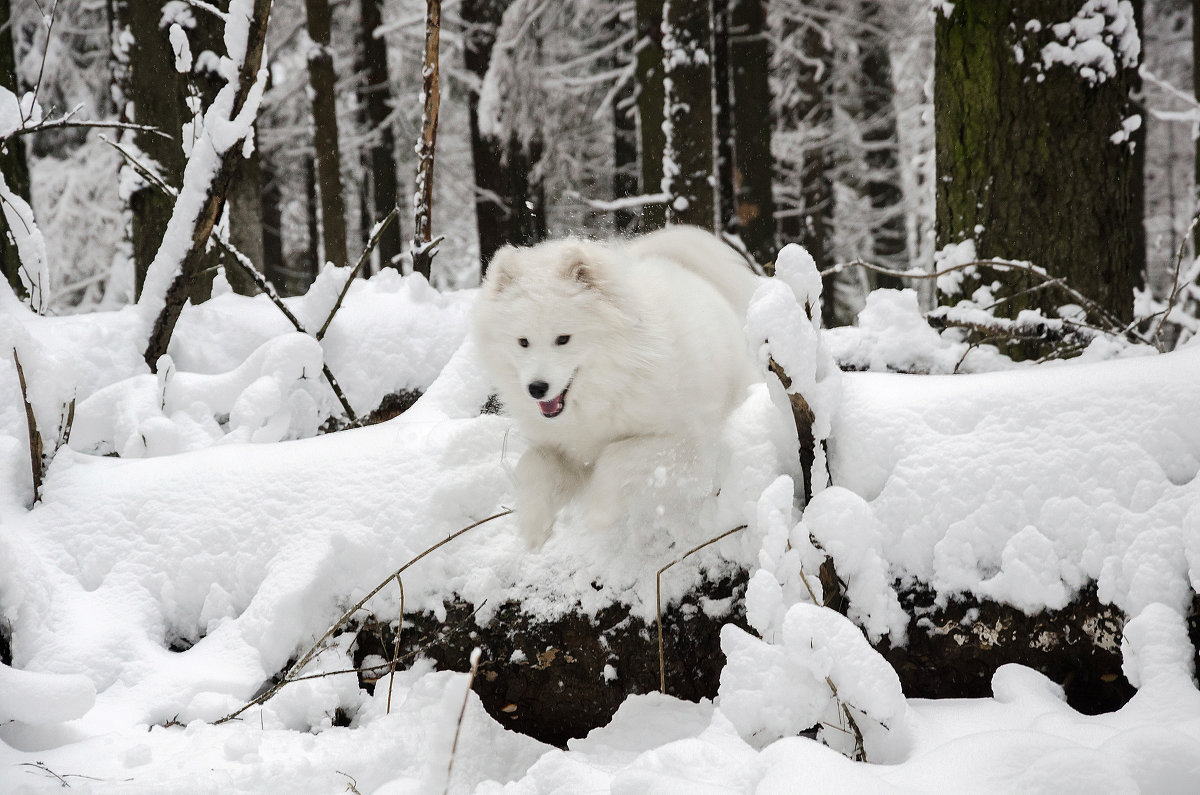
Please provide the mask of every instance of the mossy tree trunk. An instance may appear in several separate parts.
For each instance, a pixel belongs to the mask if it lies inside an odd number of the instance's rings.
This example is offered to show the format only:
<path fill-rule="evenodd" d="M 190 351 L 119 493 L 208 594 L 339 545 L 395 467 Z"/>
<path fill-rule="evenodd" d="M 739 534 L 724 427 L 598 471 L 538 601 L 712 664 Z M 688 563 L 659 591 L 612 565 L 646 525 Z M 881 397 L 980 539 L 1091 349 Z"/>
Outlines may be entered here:
<path fill-rule="evenodd" d="M 1137 65 L 1123 64 L 1118 51 L 1116 74 L 1106 76 L 1060 63 L 1045 63 L 1045 46 L 1070 43 L 1055 36 L 1053 26 L 1071 21 L 1084 5 L 1081 0 L 962 0 L 935 15 L 936 240 L 939 247 L 973 238 L 978 256 L 1029 260 L 1068 282 L 1122 321 L 1132 318 L 1132 290 L 1145 262 L 1138 210 L 1141 178 L 1125 123 L 1136 113 L 1129 96 Z M 1029 307 L 1056 308 L 1052 290 L 1019 296 L 996 309 L 1009 316 Z M 1008 285 L 1017 292 L 1026 285 L 1013 279 Z"/>

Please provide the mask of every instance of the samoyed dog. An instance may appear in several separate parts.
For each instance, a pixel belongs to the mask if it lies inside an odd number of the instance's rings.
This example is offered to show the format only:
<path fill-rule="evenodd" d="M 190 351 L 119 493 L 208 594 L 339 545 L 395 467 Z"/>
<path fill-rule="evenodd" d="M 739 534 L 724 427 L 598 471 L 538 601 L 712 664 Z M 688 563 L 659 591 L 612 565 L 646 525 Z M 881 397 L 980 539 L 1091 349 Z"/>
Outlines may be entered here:
<path fill-rule="evenodd" d="M 628 241 L 604 242 L 570 238 L 526 248 L 503 247 L 494 257 L 473 312 L 472 333 L 502 404 L 529 443 L 516 468 L 516 511 L 519 529 L 532 548 L 544 544 L 559 512 L 569 501 L 578 500 L 590 529 L 605 531 L 620 519 L 628 499 L 673 462 L 692 459 L 718 436 L 726 416 L 745 399 L 748 386 L 764 380 L 753 360 L 743 332 L 746 308 L 758 281 L 742 258 L 713 235 L 694 227 L 673 227 Z"/>

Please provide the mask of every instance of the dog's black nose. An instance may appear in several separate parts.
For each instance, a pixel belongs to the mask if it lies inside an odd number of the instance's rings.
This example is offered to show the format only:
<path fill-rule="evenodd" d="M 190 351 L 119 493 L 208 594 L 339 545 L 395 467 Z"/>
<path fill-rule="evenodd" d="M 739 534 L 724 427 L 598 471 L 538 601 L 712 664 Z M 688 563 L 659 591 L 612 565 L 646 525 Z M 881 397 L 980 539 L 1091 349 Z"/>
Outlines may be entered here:
<path fill-rule="evenodd" d="M 549 386 L 545 381 L 538 380 L 529 384 L 528 391 L 531 396 L 536 399 L 542 399 L 547 393 Z"/>

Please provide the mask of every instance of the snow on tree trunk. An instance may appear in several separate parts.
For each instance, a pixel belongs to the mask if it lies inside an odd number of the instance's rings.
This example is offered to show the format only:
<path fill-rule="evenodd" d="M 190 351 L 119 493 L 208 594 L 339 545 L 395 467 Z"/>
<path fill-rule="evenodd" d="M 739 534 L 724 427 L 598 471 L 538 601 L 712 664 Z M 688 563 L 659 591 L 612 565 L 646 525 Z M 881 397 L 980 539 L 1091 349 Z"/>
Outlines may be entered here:
<path fill-rule="evenodd" d="M 712 11 L 710 3 L 666 0 L 663 10 L 664 133 L 662 190 L 670 196 L 667 208 L 668 221 L 713 229 L 715 221 L 715 200 L 713 138 Z"/>
<path fill-rule="evenodd" d="M 226 52 L 218 67 L 226 82 L 204 114 L 183 175 L 183 182 L 162 242 L 150 266 L 137 307 L 150 332 L 144 358 L 153 372 L 159 359 L 165 353 L 178 318 L 188 298 L 189 283 L 195 278 L 202 264 L 209 237 L 224 206 L 229 183 L 252 138 L 253 127 L 266 81 L 266 71 L 259 72 L 272 0 L 232 0 L 223 35 Z"/>
<path fill-rule="evenodd" d="M 665 136 L 663 128 L 664 108 L 663 53 L 662 46 L 663 0 L 636 0 L 635 4 L 638 41 L 635 46 L 637 93 L 637 112 L 639 135 L 641 171 L 641 188 L 643 193 L 661 190 L 663 175 L 662 171 Z M 646 232 L 663 227 L 666 222 L 666 208 L 660 204 L 647 204 L 642 209 L 641 231 Z"/>
<path fill-rule="evenodd" d="M 176 57 L 167 30 L 160 27 L 165 3 L 148 0 L 111 0 L 114 71 L 119 114 L 122 120 L 155 127 L 166 136 L 146 131 L 121 132 L 118 139 L 138 157 L 139 162 L 173 188 L 183 181 L 186 159 L 180 135 L 191 115 L 187 108 L 187 80 L 176 69 Z M 130 214 L 135 297 L 141 297 L 147 272 L 160 247 L 173 210 L 173 199 L 140 176 L 134 168 L 125 164 L 122 169 L 122 192 L 127 198 Z M 192 295 L 196 301 L 203 295 Z"/>
<path fill-rule="evenodd" d="M 338 127 L 336 111 L 336 81 L 331 44 L 331 12 L 328 0 L 305 0 L 308 33 L 311 43 L 307 58 L 313 117 L 313 142 L 316 159 L 321 211 L 321 226 L 324 260 L 340 267 L 347 266 L 347 234 L 345 204 L 342 190 Z"/>
<path fill-rule="evenodd" d="M 1135 8 L 1128 0 L 974 0 L 941 5 L 936 14 L 935 90 L 937 181 L 936 235 L 938 248 L 973 240 L 977 257 L 1028 259 L 1096 301 L 1115 318 L 1131 319 L 1133 288 L 1144 263 L 1138 196 L 1141 188 L 1133 135 L 1142 122 L 1129 95 L 1141 55 Z M 1056 309 L 1052 290 L 1017 296 L 996 309 L 1011 318 L 1026 308 Z M 1032 285 L 1001 276 L 1016 291 Z"/>

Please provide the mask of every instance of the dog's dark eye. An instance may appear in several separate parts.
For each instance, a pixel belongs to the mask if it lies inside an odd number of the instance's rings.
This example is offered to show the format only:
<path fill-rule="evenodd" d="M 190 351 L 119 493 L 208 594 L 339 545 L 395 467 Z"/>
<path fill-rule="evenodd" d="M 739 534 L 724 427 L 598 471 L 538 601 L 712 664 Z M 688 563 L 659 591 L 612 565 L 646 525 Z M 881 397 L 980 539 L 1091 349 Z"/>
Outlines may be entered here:
<path fill-rule="evenodd" d="M 529 347 L 529 339 L 522 337 L 518 341 L 519 345 L 524 348 Z"/>
<path fill-rule="evenodd" d="M 556 345 L 562 346 L 567 344 L 570 339 L 570 335 L 559 335 L 556 340 Z"/>

